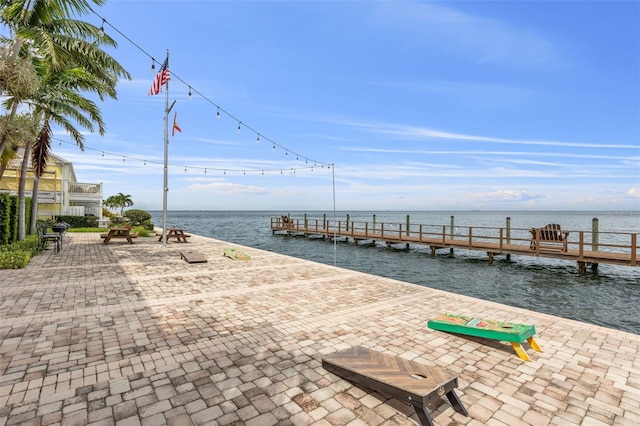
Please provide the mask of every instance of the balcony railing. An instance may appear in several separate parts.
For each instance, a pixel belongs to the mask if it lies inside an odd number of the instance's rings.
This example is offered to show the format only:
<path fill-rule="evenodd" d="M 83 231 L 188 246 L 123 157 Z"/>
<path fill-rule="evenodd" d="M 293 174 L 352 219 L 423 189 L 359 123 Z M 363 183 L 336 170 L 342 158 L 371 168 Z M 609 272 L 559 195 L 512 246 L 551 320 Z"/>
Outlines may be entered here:
<path fill-rule="evenodd" d="M 101 194 L 102 190 L 102 184 L 80 183 L 72 183 L 69 187 L 70 194 Z"/>

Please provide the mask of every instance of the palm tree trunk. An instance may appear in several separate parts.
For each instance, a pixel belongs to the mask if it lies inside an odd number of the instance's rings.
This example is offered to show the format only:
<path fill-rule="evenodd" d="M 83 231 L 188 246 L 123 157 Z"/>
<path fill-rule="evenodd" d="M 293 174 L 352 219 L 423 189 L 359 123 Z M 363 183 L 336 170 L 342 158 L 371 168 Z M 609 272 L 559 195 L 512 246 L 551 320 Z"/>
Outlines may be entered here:
<path fill-rule="evenodd" d="M 25 143 L 24 154 L 20 173 L 20 177 L 18 191 L 19 202 L 18 213 L 18 241 L 21 241 L 25 239 L 25 218 L 26 214 L 25 207 L 25 197 L 26 177 L 28 169 L 28 162 L 31 151 L 32 142 L 28 141 Z"/>
<path fill-rule="evenodd" d="M 39 182 L 39 178 L 34 174 L 32 193 L 31 204 L 31 214 L 29 230 L 29 235 L 36 234 L 36 229 L 38 214 L 38 200 Z"/>
<path fill-rule="evenodd" d="M 8 138 L 8 134 L 11 123 L 13 123 L 17 110 L 18 106 L 18 102 L 13 102 L 13 103 L 10 115 L 5 129 L 1 136 L 0 145 L 0 154 L 2 154 L 7 144 Z"/>

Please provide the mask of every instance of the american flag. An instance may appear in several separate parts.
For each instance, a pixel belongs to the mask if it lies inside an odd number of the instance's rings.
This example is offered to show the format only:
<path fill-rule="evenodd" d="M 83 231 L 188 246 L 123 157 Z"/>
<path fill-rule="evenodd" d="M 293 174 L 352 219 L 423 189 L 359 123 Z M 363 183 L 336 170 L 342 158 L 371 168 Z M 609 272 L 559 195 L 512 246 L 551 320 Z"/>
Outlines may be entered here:
<path fill-rule="evenodd" d="M 167 57 L 161 67 L 154 79 L 150 89 L 148 95 L 156 95 L 161 93 L 162 87 L 165 84 L 170 80 L 170 72 L 168 68 L 168 57 Z"/>

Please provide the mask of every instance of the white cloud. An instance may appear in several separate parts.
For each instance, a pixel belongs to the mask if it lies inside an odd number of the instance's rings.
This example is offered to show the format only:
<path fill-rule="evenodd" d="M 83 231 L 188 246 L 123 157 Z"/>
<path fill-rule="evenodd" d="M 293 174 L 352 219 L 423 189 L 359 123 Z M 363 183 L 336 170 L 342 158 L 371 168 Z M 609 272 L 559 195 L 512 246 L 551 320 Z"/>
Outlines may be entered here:
<path fill-rule="evenodd" d="M 627 195 L 634 197 L 640 198 L 640 186 L 636 186 L 631 188 L 627 191 Z"/>
<path fill-rule="evenodd" d="M 546 66 L 557 65 L 562 54 L 553 42 L 538 35 L 530 28 L 515 27 L 495 19 L 487 18 L 458 11 L 453 7 L 448 7 L 429 2 L 378 2 L 374 18 L 379 27 L 393 27 L 396 31 L 407 34 L 406 43 L 417 45 L 444 46 L 451 55 L 463 55 L 478 63 L 497 63 L 508 66 Z"/>

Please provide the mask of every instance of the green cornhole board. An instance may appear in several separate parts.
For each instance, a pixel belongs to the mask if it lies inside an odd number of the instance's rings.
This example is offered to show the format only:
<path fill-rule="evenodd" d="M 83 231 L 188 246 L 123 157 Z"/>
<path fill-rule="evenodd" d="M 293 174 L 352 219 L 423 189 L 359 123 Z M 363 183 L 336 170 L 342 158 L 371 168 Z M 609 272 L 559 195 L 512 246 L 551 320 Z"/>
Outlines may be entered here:
<path fill-rule="evenodd" d="M 495 340 L 510 342 L 515 351 L 522 360 L 530 361 L 529 356 L 523 348 L 520 343 L 526 340 L 534 351 L 542 352 L 540 348 L 533 338 L 535 334 L 535 327 L 532 325 L 512 323 L 508 322 L 476 318 L 470 316 L 456 315 L 447 313 L 447 314 L 439 316 L 428 321 L 427 326 L 432 329 L 448 332 L 473 336 Z"/>
<path fill-rule="evenodd" d="M 250 260 L 251 258 L 249 255 L 244 252 L 234 248 L 225 248 L 223 251 L 223 256 L 228 257 L 234 260 Z"/>

